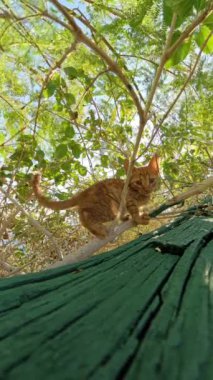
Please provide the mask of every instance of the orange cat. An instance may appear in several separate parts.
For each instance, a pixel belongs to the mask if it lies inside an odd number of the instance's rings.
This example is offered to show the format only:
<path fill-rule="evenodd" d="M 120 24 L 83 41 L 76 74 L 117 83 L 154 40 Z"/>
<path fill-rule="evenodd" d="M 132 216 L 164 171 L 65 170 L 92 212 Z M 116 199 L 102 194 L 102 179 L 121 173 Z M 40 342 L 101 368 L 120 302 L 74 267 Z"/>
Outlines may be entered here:
<path fill-rule="evenodd" d="M 108 179 L 100 181 L 83 191 L 78 193 L 69 199 L 64 201 L 54 201 L 44 196 L 40 188 L 40 174 L 35 174 L 32 183 L 35 195 L 41 205 L 54 210 L 61 210 L 77 206 L 81 223 L 85 227 L 96 236 L 100 238 L 105 238 L 108 232 L 107 228 L 103 223 L 111 221 L 115 219 L 118 213 L 119 207 L 121 200 L 121 195 L 125 181 L 121 179 Z M 139 213 L 139 207 L 149 202 L 151 193 L 156 189 L 159 175 L 159 157 L 155 154 L 149 163 L 146 167 L 133 168 L 128 188 L 128 192 L 126 200 L 126 215 L 122 220 L 126 220 L 129 213 L 133 220 L 138 224 L 148 224 L 149 219 L 147 214 L 141 215 Z M 129 163 L 126 160 L 125 165 L 125 170 L 127 171 Z"/>

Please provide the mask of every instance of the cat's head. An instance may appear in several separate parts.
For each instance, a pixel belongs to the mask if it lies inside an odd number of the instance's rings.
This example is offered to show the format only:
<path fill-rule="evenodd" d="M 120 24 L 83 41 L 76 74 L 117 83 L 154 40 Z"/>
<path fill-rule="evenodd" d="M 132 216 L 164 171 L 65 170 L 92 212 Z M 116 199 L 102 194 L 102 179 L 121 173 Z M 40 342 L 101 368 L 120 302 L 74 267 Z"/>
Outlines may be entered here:
<path fill-rule="evenodd" d="M 151 159 L 148 165 L 143 167 L 133 167 L 129 185 L 129 189 L 130 188 L 137 191 L 141 193 L 148 194 L 154 191 L 155 191 L 158 186 L 159 177 L 160 173 L 159 172 L 160 158 L 156 153 Z M 129 166 L 129 162 L 127 159 L 124 164 L 124 166 L 127 173 L 127 171 Z"/>

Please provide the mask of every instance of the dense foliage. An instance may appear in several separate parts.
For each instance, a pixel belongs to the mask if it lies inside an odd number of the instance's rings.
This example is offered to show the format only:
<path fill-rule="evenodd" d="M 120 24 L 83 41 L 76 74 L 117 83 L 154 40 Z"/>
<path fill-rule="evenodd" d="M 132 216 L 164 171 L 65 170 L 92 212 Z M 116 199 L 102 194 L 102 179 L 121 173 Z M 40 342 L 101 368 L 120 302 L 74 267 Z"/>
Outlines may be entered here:
<path fill-rule="evenodd" d="M 147 162 L 153 152 L 158 152 L 162 158 L 162 187 L 155 199 L 157 203 L 195 182 L 199 182 L 209 174 L 212 161 L 210 149 L 211 141 L 212 86 L 211 63 L 211 54 L 213 50 L 213 37 L 211 33 L 213 22 L 212 1 L 204 0 L 69 0 L 65 1 L 1 0 L 0 5 L 0 147 L 0 179 L 2 188 L 1 199 L 2 221 L 0 231 L 3 237 L 1 247 L 2 260 L 20 266 L 27 265 L 27 270 L 35 270 L 34 266 L 30 267 L 31 262 L 42 265 L 51 258 L 50 246 L 46 235 L 29 224 L 29 218 L 21 212 L 13 200 L 35 219 L 40 220 L 41 225 L 53 233 L 62 251 L 68 250 L 88 239 L 88 235 L 78 229 L 78 220 L 72 212 L 54 213 L 38 207 L 33 199 L 30 183 L 32 172 L 38 170 L 42 171 L 44 188 L 53 196 L 59 199 L 65 199 L 73 193 L 100 178 L 110 176 L 124 176 L 123 164 L 125 157 L 137 156 L 139 162 Z M 142 133 L 138 150 L 134 148 L 140 128 Z M 45 252 L 45 258 L 35 254 L 40 251 Z M 141 115 L 146 115 L 148 120 L 141 121 Z M 137 108 L 135 96 L 139 104 Z"/>

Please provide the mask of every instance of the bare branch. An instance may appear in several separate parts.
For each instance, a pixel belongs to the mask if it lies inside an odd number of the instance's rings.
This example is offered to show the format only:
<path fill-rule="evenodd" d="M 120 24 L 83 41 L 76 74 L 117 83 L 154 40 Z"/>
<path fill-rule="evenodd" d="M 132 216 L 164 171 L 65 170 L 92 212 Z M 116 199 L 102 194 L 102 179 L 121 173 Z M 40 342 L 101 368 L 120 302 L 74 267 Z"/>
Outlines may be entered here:
<path fill-rule="evenodd" d="M 186 199 L 195 195 L 197 195 L 204 192 L 207 189 L 213 187 L 213 177 L 210 177 L 208 178 L 202 182 L 194 185 L 188 191 L 184 192 L 181 194 L 170 199 L 166 204 L 171 206 Z"/>
<path fill-rule="evenodd" d="M 57 255 L 60 259 L 63 259 L 63 257 L 62 253 L 61 253 L 56 241 L 52 234 L 45 228 L 36 220 L 29 214 L 25 211 L 23 207 L 12 197 L 5 191 L 1 188 L 0 187 L 0 192 L 4 194 L 16 207 L 21 213 L 25 215 L 32 226 L 33 226 L 39 231 L 48 237 L 51 244 Z"/>
<path fill-rule="evenodd" d="M 141 56 L 130 54 L 120 54 L 121 57 L 133 58 L 148 62 L 149 63 L 150 63 L 156 67 L 160 66 L 159 65 L 157 62 L 151 59 L 146 58 Z M 169 73 L 174 76 L 177 76 L 177 74 L 170 70 L 165 68 L 164 66 L 163 70 L 167 71 Z"/>
<path fill-rule="evenodd" d="M 139 147 L 142 136 L 143 131 L 146 124 L 148 113 L 151 106 L 154 95 L 165 63 L 165 58 L 166 52 L 171 41 L 175 26 L 176 22 L 177 16 L 175 13 L 173 16 L 171 25 L 169 33 L 167 39 L 164 51 L 162 55 L 160 63 L 157 69 L 156 73 L 150 92 L 148 99 L 146 103 L 145 112 L 145 119 L 141 120 L 133 152 L 127 173 L 127 177 L 124 186 L 121 197 L 121 202 L 120 204 L 118 216 L 117 215 L 116 222 L 121 217 L 124 211 L 125 206 L 125 202 L 127 195 L 129 182 L 130 180 L 133 167 Z"/>
<path fill-rule="evenodd" d="M 0 147 L 6 146 L 6 144 L 10 142 L 21 133 L 26 129 L 26 126 L 23 127 L 12 136 L 7 140 L 1 144 L 0 143 Z"/>
<path fill-rule="evenodd" d="M 149 111 L 155 94 L 163 68 L 166 61 L 166 59 L 168 48 L 170 45 L 175 27 L 177 18 L 177 14 L 175 13 L 174 12 L 173 16 L 170 29 L 165 46 L 165 48 L 161 58 L 160 63 L 157 69 L 155 77 L 153 82 L 151 88 L 146 104 L 145 112 L 147 117 Z"/>
<path fill-rule="evenodd" d="M 102 240 L 98 239 L 94 239 L 84 246 L 75 252 L 70 254 L 65 257 L 63 261 L 59 261 L 47 267 L 49 268 L 53 268 L 67 264 L 78 262 L 84 260 L 103 247 L 108 243 L 111 242 L 122 233 L 137 225 L 131 220 L 123 223 L 115 227 L 106 238 Z M 198 184 L 193 185 L 191 189 L 179 195 L 172 198 L 164 204 L 158 208 L 149 213 L 149 217 L 153 218 L 157 216 L 162 212 L 171 207 L 192 196 L 202 193 L 209 188 L 213 186 L 213 177 L 211 177 Z"/>
<path fill-rule="evenodd" d="M 66 256 L 65 256 L 63 261 L 59 261 L 49 266 L 48 267 L 48 268 L 52 268 L 76 262 L 81 261 L 89 257 L 94 253 L 98 251 L 98 250 L 106 245 L 106 244 L 111 242 L 118 236 L 122 233 L 136 225 L 134 224 L 135 223 L 131 220 L 116 226 L 116 227 L 113 232 L 111 232 L 109 236 L 102 240 L 100 239 L 95 239 L 91 241 L 87 244 L 76 251 Z"/>
<path fill-rule="evenodd" d="M 14 222 L 14 220 L 16 216 L 19 212 L 19 210 L 15 209 L 16 210 L 12 212 L 4 218 L 2 218 L 0 225 L 0 238 L 1 238 L 3 234 L 7 231 L 7 229 L 11 227 L 11 226 Z M 6 196 L 8 196 L 7 193 Z"/>
<path fill-rule="evenodd" d="M 14 273 L 12 272 L 18 269 L 18 268 L 13 266 L 10 264 L 9 264 L 2 260 L 0 260 L 0 268 L 1 268 L 7 272 L 10 273 Z"/>

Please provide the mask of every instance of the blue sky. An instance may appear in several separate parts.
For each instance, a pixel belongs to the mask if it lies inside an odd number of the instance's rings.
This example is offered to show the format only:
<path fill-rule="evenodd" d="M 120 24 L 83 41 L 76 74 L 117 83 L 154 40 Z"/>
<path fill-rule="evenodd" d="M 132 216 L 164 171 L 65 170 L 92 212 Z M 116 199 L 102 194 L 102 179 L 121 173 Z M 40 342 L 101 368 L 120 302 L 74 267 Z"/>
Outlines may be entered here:
<path fill-rule="evenodd" d="M 60 3 L 68 7 L 69 8 L 78 8 L 83 12 L 85 11 L 86 7 L 84 2 L 83 1 L 75 0 L 60 0 Z"/>

